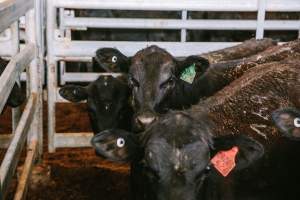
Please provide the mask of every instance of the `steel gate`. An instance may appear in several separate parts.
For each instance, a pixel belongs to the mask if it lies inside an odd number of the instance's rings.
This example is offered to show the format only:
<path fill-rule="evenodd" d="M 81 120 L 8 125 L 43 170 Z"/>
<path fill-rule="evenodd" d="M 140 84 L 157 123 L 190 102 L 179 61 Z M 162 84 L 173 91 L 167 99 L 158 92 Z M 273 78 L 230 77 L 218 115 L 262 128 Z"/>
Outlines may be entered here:
<path fill-rule="evenodd" d="M 43 60 L 43 33 L 42 35 L 43 4 L 41 0 L 9 0 L 0 2 L 0 33 L 4 31 L 4 35 L 0 39 L 0 56 L 10 58 L 9 63 L 0 77 L 0 114 L 5 105 L 9 95 L 15 83 L 20 77 L 25 68 L 27 74 L 23 74 L 27 87 L 27 101 L 23 113 L 19 107 L 13 110 L 13 134 L 0 135 L 0 148 L 7 148 L 5 156 L 1 164 L 0 171 L 0 200 L 4 199 L 16 170 L 25 142 L 27 141 L 27 152 L 25 161 L 14 198 L 16 200 L 24 199 L 26 194 L 26 190 L 34 161 L 42 154 L 42 136 L 43 132 L 42 121 L 42 99 L 41 68 Z M 20 35 L 19 18 L 25 15 L 26 23 L 25 43 L 21 44 L 19 36 Z"/>
<path fill-rule="evenodd" d="M 65 61 L 89 61 L 97 49 L 103 47 L 115 47 L 122 51 L 125 55 L 129 56 L 133 55 L 136 51 L 152 44 L 158 45 L 166 49 L 175 56 L 185 56 L 193 54 L 198 54 L 231 46 L 238 43 L 226 42 L 186 42 L 186 30 L 256 30 L 256 38 L 263 38 L 264 34 L 264 30 L 300 30 L 300 20 L 265 20 L 265 13 L 270 11 L 283 12 L 300 12 L 300 2 L 297 0 L 250 0 L 246 1 L 236 0 L 190 0 L 186 1 L 178 0 L 117 0 L 113 1 L 109 0 L 91 0 L 87 1 L 75 0 L 47 0 L 47 12 L 48 74 L 48 146 L 50 152 L 54 152 L 56 148 L 63 147 L 78 147 L 89 146 L 91 133 L 56 133 L 55 128 L 56 121 L 55 116 L 55 102 L 65 102 L 58 93 L 59 84 L 63 85 L 66 82 L 85 82 L 94 80 L 100 75 L 95 73 L 67 73 L 63 68 L 58 72 L 58 63 L 59 61 L 63 67 Z M 120 28 L 133 29 L 158 29 L 181 30 L 181 40 L 177 42 L 149 42 L 145 41 L 141 42 L 123 41 L 71 41 L 70 30 L 83 30 L 90 27 L 93 28 L 105 28 L 116 29 Z M 75 17 L 69 9 L 93 9 L 112 10 L 177 11 L 181 12 L 181 19 L 141 19 L 115 18 Z M 188 19 L 187 14 L 192 11 L 204 11 L 257 12 L 257 20 L 210 20 Z M 60 77 L 58 81 L 58 73 Z"/>

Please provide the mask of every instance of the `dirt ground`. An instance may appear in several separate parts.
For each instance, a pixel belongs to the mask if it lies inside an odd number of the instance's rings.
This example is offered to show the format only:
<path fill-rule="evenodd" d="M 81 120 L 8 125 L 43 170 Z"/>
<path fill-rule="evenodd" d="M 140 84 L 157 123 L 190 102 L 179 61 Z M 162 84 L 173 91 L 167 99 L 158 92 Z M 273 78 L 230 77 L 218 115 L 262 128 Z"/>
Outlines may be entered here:
<path fill-rule="evenodd" d="M 58 149 L 55 153 L 51 154 L 47 153 L 47 149 L 45 145 L 43 159 L 34 169 L 27 199 L 32 200 L 95 200 L 99 199 L 112 200 L 127 200 L 128 196 L 129 166 L 122 164 L 116 164 L 103 160 L 95 155 L 93 149 L 89 148 Z M 85 105 L 81 104 L 57 104 L 57 128 L 57 132 L 70 132 L 91 131 L 87 114 L 85 111 Z M 0 117 L 0 134 L 11 132 L 11 113 L 10 109 L 6 109 L 4 113 Z M 8 200 L 13 199 L 13 194 L 16 187 L 18 172 L 7 197 Z M 47 119 L 44 117 L 44 144 L 46 144 Z M 2 160 L 5 152 L 2 148 L 0 152 L 0 159 Z M 19 166 L 22 165 L 23 158 L 21 160 Z M 48 116 L 45 111 L 44 116 Z"/>

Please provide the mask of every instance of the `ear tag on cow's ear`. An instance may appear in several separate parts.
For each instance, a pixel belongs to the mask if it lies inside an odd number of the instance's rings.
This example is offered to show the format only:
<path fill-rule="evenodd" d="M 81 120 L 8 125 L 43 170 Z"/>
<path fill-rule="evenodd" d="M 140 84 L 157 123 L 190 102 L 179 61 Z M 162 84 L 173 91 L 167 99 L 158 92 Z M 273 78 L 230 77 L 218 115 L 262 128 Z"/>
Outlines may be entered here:
<path fill-rule="evenodd" d="M 185 69 L 181 74 L 180 79 L 189 83 L 192 84 L 196 75 L 195 64 L 194 62 L 193 64 Z"/>
<path fill-rule="evenodd" d="M 235 160 L 237 154 L 239 149 L 237 148 L 239 147 L 235 146 L 229 150 L 225 151 L 221 151 L 216 154 L 211 160 L 211 162 L 216 169 L 225 177 L 234 169 L 236 165 Z"/>

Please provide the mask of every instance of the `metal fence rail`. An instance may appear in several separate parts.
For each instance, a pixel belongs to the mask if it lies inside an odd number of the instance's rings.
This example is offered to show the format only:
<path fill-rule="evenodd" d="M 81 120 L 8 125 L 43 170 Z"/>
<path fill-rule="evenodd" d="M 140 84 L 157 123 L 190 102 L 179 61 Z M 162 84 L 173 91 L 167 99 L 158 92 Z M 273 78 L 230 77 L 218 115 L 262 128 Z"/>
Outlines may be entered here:
<path fill-rule="evenodd" d="M 113 1 L 109 0 L 91 0 L 87 1 L 73 0 L 47 0 L 47 27 L 48 59 L 48 129 L 49 152 L 53 152 L 57 147 L 75 147 L 88 146 L 90 134 L 80 133 L 67 134 L 55 132 L 55 103 L 64 101 L 58 94 L 59 84 L 65 84 L 65 82 L 82 82 L 95 80 L 100 74 L 90 73 L 83 74 L 66 72 L 64 68 L 65 61 L 79 60 L 86 61 L 90 60 L 98 48 L 105 47 L 116 47 L 126 55 L 131 56 L 137 51 L 149 45 L 156 44 L 166 49 L 175 56 L 184 56 L 206 52 L 232 46 L 238 44 L 234 42 L 186 42 L 187 30 L 256 30 L 256 38 L 264 38 L 264 30 L 300 30 L 300 20 L 266 20 L 265 17 L 266 12 L 300 12 L 300 4 L 299 0 L 250 0 L 246 1 L 236 0 L 202 0 L 204 1 L 192 0 L 185 1 L 179 0 L 117 0 Z M 86 30 L 87 28 L 132 29 L 146 29 L 179 30 L 181 34 L 180 41 L 176 42 L 155 42 L 141 41 L 137 42 L 127 41 L 75 41 L 71 39 L 70 34 L 71 30 Z M 169 19 L 117 18 L 75 17 L 69 9 L 91 9 L 112 10 L 177 11 L 181 12 L 181 19 Z M 191 19 L 186 18 L 191 11 L 257 12 L 257 20 L 213 20 Z M 61 65 L 60 72 L 60 80 L 58 80 L 58 61 Z M 59 16 L 59 21 L 58 23 L 55 16 Z"/>
<path fill-rule="evenodd" d="M 0 199 L 4 200 L 13 177 L 22 151 L 25 145 L 25 141 L 27 141 L 27 151 L 26 158 L 19 183 L 17 187 L 17 192 L 14 198 L 16 200 L 25 199 L 29 179 L 32 166 L 37 157 L 42 154 L 42 84 L 41 80 L 42 52 L 42 28 L 40 19 L 43 19 L 43 12 L 41 8 L 43 3 L 41 0 L 8 0 L 0 3 L 0 32 L 6 31 L 8 36 L 0 39 L 0 45 L 1 47 L 0 56 L 5 57 L 10 57 L 10 61 L 0 77 L 0 113 L 2 111 L 9 95 L 14 85 L 20 77 L 22 72 L 26 69 L 27 101 L 23 112 L 18 108 L 13 110 L 13 134 L 0 134 L 0 148 L 6 147 L 7 150 L 0 167 Z M 26 33 L 25 44 L 21 46 L 19 37 L 20 31 L 19 22 L 19 18 L 25 15 L 26 21 Z M 3 44 L 6 45 L 4 49 Z"/>

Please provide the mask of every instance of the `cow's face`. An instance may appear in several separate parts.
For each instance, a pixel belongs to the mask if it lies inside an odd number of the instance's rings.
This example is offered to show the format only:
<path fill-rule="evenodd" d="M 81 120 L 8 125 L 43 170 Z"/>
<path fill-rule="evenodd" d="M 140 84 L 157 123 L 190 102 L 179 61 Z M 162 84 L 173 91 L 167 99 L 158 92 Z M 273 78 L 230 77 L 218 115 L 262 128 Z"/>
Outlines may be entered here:
<path fill-rule="evenodd" d="M 168 102 L 172 98 L 176 98 L 176 87 L 180 79 L 180 75 L 183 70 L 195 63 L 197 71 L 205 71 L 208 66 L 207 60 L 194 56 L 190 56 L 183 61 L 179 61 L 166 51 L 156 46 L 151 46 L 140 51 L 134 56 L 131 59 L 131 64 L 129 68 L 129 84 L 132 89 L 133 95 L 133 106 L 135 110 L 134 124 L 137 130 L 144 130 L 149 125 L 157 119 L 158 114 L 165 113 L 168 109 Z"/>
<path fill-rule="evenodd" d="M 140 134 L 140 144 L 134 143 L 129 144 L 128 136 L 125 141 L 125 145 L 121 148 L 133 149 L 132 144 L 136 150 L 138 145 L 140 150 L 134 152 L 134 156 L 131 155 L 132 161 L 132 176 L 138 178 L 132 180 L 144 184 L 143 199 L 156 200 L 195 200 L 200 198 L 201 191 L 205 186 L 205 180 L 210 177 L 212 172 L 221 176 L 223 175 L 215 170 L 218 167 L 216 163 L 224 161 L 224 154 L 229 156 L 235 164 L 234 170 L 239 170 L 247 167 L 263 155 L 263 147 L 257 142 L 245 136 L 234 136 L 234 135 L 219 137 L 212 137 L 211 130 L 205 121 L 196 121 L 183 113 L 171 113 L 149 127 L 144 133 Z M 108 145 L 100 144 L 97 139 L 104 133 L 101 133 L 94 137 L 92 144 L 96 150 L 106 151 Z M 114 130 L 110 130 L 109 138 L 120 137 Z M 218 162 L 213 161 L 218 159 Z M 106 159 L 108 157 L 105 153 Z"/>
<path fill-rule="evenodd" d="M 188 56 L 185 60 L 181 61 L 176 60 L 170 53 L 156 46 L 151 46 L 137 52 L 133 57 L 127 59 L 126 63 L 129 65 L 128 77 L 129 77 L 128 83 L 132 90 L 133 99 L 132 103 L 135 110 L 134 126 L 137 131 L 144 130 L 149 125 L 157 119 L 158 114 L 165 113 L 168 109 L 169 102 L 171 98 L 176 96 L 175 90 L 178 85 L 182 71 L 188 67 L 194 64 L 196 69 L 197 73 L 202 74 L 208 68 L 209 64 L 206 59 L 196 56 Z M 104 48 L 106 49 L 99 49 L 96 54 L 99 58 L 105 56 L 110 58 L 114 55 L 120 55 L 116 57 L 123 58 L 120 60 L 125 60 L 124 55 L 120 53 L 116 53 L 116 49 Z M 126 68 L 125 64 L 123 64 L 122 68 Z M 108 66 L 108 61 L 104 63 Z M 112 62 L 110 66 L 113 66 Z M 178 88 L 179 90 L 184 88 Z"/>
<path fill-rule="evenodd" d="M 272 114 L 272 118 L 276 125 L 284 136 L 289 138 L 293 140 L 300 140 L 300 112 L 298 109 L 294 108 L 285 108 L 283 109 L 279 109 L 273 112 Z"/>
<path fill-rule="evenodd" d="M 133 101 L 133 106 L 136 112 L 135 121 L 135 125 L 141 128 L 150 124 L 157 118 L 157 113 L 161 113 L 166 111 L 162 105 L 168 98 L 171 95 L 176 83 L 176 61 L 170 54 L 163 50 L 155 46 L 153 46 L 143 50 L 139 52 L 131 59 L 131 63 L 129 71 L 129 84 L 132 89 Z"/>
<path fill-rule="evenodd" d="M 112 77 L 113 76 L 101 76 L 95 81 L 90 84 L 86 87 L 77 86 L 73 85 L 68 85 L 60 89 L 59 93 L 63 97 L 68 100 L 73 102 L 77 102 L 85 100 L 87 101 L 87 107 L 91 122 L 94 133 L 97 133 L 103 130 L 117 127 L 119 122 L 123 118 L 126 113 L 126 108 L 128 108 L 128 100 L 130 93 L 128 86 L 120 80 Z"/>

